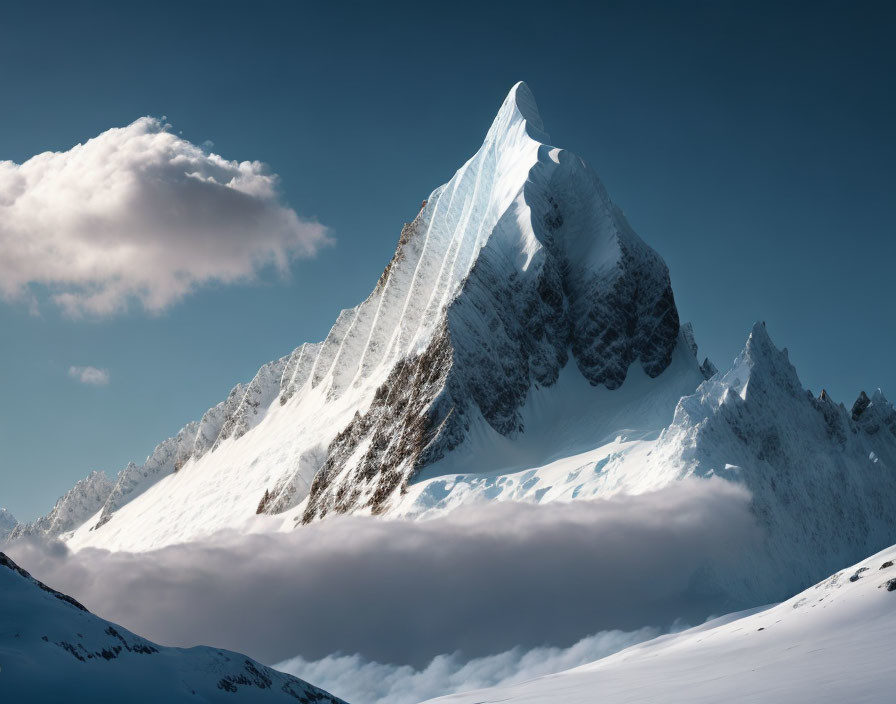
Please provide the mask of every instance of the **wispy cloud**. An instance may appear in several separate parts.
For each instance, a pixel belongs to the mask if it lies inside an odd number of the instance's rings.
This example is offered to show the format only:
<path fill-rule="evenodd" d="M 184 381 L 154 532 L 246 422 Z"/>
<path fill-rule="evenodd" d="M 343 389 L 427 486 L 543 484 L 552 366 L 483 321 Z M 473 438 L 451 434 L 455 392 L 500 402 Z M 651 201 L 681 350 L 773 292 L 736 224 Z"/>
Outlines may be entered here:
<path fill-rule="evenodd" d="M 277 177 L 258 161 L 231 161 L 187 141 L 172 133 L 165 122 L 146 116 L 123 128 L 113 128 L 67 151 L 41 153 L 20 164 L 0 160 L 0 296 L 34 308 L 34 285 L 45 287 L 54 302 L 72 316 L 88 315 L 101 316 L 123 312 L 133 300 L 150 312 L 160 312 L 204 284 L 212 282 L 230 283 L 253 280 L 263 268 L 272 266 L 285 275 L 293 258 L 312 256 L 328 240 L 324 226 L 301 218 L 280 197 Z"/>
<path fill-rule="evenodd" d="M 108 370 L 90 366 L 70 366 L 68 372 L 70 377 L 84 384 L 93 385 L 108 385 L 110 378 Z"/>
<path fill-rule="evenodd" d="M 369 661 L 358 655 L 333 655 L 314 662 L 298 657 L 273 665 L 278 669 L 305 679 L 353 704 L 412 704 L 447 694 L 503 685 L 509 685 L 576 667 L 608 656 L 630 646 L 656 637 L 663 632 L 651 626 L 631 631 L 604 631 L 584 638 L 568 648 L 540 646 L 528 650 L 518 647 L 496 654 L 467 660 L 459 653 L 440 655 L 420 670 L 406 665 L 392 665 Z"/>
<path fill-rule="evenodd" d="M 745 490 L 722 480 L 683 481 L 656 492 L 607 500 L 537 505 L 506 502 L 458 511 L 444 518 L 418 521 L 342 516 L 284 533 L 245 534 L 233 531 L 202 542 L 176 545 L 142 555 L 91 550 L 47 552 L 36 545 L 11 545 L 10 555 L 39 579 L 74 596 L 101 615 L 164 644 L 188 646 L 202 643 L 241 651 L 271 664 L 298 655 L 312 662 L 341 651 L 374 661 L 425 668 L 436 655 L 461 651 L 468 660 L 512 649 L 550 645 L 566 647 L 587 635 L 606 630 L 633 631 L 645 626 L 668 627 L 679 617 L 691 623 L 732 609 L 728 594 L 708 567 L 731 563 L 746 571 L 736 584 L 748 582 L 752 574 L 741 557 L 754 551 L 755 528 Z"/>

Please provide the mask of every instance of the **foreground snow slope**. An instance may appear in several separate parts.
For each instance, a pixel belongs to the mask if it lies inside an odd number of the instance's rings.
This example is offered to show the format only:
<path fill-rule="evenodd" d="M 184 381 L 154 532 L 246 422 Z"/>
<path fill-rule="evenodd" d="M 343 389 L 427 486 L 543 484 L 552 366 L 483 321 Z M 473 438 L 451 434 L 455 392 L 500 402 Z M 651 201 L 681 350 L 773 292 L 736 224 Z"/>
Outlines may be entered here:
<path fill-rule="evenodd" d="M 891 547 L 772 607 L 729 615 L 684 632 L 657 638 L 584 666 L 516 685 L 475 691 L 431 700 L 443 704 L 486 704 L 499 701 L 511 704 L 572 704 L 656 702 L 689 704 L 724 702 L 786 702 L 790 704 L 818 704 L 842 701 L 876 703 L 893 701 L 896 690 L 896 669 L 893 665 L 892 645 L 896 630 L 896 547 Z"/>
<path fill-rule="evenodd" d="M 239 653 L 204 647 L 184 649 L 159 646 L 94 615 L 73 599 L 52 589 L 32 578 L 4 554 L 0 555 L 0 702 L 215 702 L 276 702 L 338 704 L 342 701 L 299 679 L 264 666 Z"/>

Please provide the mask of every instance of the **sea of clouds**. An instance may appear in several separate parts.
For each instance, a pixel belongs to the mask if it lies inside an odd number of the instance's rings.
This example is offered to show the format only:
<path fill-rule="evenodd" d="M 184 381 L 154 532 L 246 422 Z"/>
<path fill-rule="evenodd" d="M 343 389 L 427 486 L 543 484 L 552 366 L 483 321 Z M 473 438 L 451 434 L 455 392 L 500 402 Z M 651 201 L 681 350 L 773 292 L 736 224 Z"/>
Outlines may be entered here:
<path fill-rule="evenodd" d="M 266 663 L 274 663 L 353 702 L 410 701 L 463 687 L 486 686 L 579 664 L 652 636 L 682 622 L 694 623 L 741 606 L 712 576 L 758 539 L 745 490 L 722 480 L 681 481 L 655 492 L 602 500 L 540 505 L 506 502 L 459 510 L 443 518 L 421 521 L 345 516 L 275 534 L 220 533 L 210 539 L 137 554 L 88 549 L 73 553 L 60 543 L 21 542 L 7 547 L 11 556 L 42 581 L 77 598 L 95 613 L 165 645 L 207 644 L 244 652 Z"/>

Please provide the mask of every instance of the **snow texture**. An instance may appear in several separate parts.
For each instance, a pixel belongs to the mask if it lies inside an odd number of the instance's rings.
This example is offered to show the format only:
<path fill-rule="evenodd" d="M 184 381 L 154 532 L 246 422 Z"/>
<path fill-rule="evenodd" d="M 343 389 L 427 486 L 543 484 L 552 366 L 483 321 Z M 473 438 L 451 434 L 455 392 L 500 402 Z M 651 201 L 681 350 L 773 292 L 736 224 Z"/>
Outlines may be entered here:
<path fill-rule="evenodd" d="M 30 523 L 19 523 L 9 534 L 9 540 L 30 536 L 57 536 L 80 526 L 104 505 L 114 487 L 104 473 L 94 471 L 87 477 L 77 482 L 75 486 L 58 499 L 50 513 Z"/>
<path fill-rule="evenodd" d="M 248 385 L 237 385 L 226 400 L 159 446 L 143 465 L 124 468 L 100 514 L 72 538 L 72 544 L 141 549 L 192 539 L 224 527 L 263 522 L 253 516 L 282 515 L 284 528 L 335 512 L 383 513 L 391 510 L 419 473 L 483 431 L 513 440 L 529 431 L 522 409 L 533 394 L 556 383 L 573 361 L 581 386 L 617 390 L 630 375 L 656 378 L 669 366 L 678 342 L 679 321 L 665 263 L 632 230 L 595 175 L 576 155 L 550 145 L 530 90 L 521 82 L 510 91 L 479 150 L 447 183 L 431 193 L 415 220 L 404 227 L 394 256 L 367 301 L 341 314 L 323 343 L 303 345 L 286 358 L 265 365 Z"/>
<path fill-rule="evenodd" d="M 879 390 L 866 402 L 864 392 L 850 412 L 823 391 L 818 397 L 803 388 L 786 352 L 775 347 L 763 323 L 756 323 L 741 354 L 726 373 L 712 377 L 678 404 L 672 424 L 663 432 L 647 462 L 646 472 L 666 473 L 670 478 L 717 476 L 744 484 L 753 495 L 753 512 L 767 536 L 766 555 L 744 557 L 768 574 L 766 596 L 783 587 L 791 593 L 842 565 L 891 544 L 896 536 L 896 412 Z"/>
<path fill-rule="evenodd" d="M 0 658 L 3 667 L 0 676 L 0 700 L 11 702 L 42 701 L 89 702 L 108 701 L 153 702 L 237 701 L 242 702 L 300 702 L 304 704 L 339 704 L 340 700 L 300 679 L 272 669 L 238 653 L 200 646 L 186 649 L 159 646 L 96 616 L 75 600 L 34 579 L 4 554 L 0 552 L 0 589 L 4 597 L 0 602 Z"/>
<path fill-rule="evenodd" d="M 529 89 L 521 82 L 510 91 L 478 152 L 426 200 L 416 218 L 402 229 L 396 251 L 369 297 L 357 307 L 342 311 L 324 342 L 302 345 L 285 357 L 263 366 L 251 382 L 235 386 L 228 398 L 158 447 L 143 465 L 125 467 L 99 505 L 93 496 L 63 498 L 79 508 L 64 521 L 42 519 L 26 531 L 60 535 L 73 549 L 148 550 L 230 529 L 246 533 L 287 530 L 338 512 L 428 518 L 477 502 L 519 500 L 539 503 L 652 491 L 689 476 L 716 476 L 745 485 L 753 492 L 753 512 L 768 535 L 765 553 L 748 556 L 762 579 L 728 586 L 743 599 L 780 599 L 843 564 L 896 540 L 896 412 L 880 391 L 859 397 L 851 409 L 805 392 L 786 354 L 774 347 L 763 325 L 757 325 L 733 367 L 721 374 L 708 359 L 699 364 L 693 327 L 680 324 L 665 263 L 632 230 L 593 172 L 575 155 L 551 145 Z"/>
<path fill-rule="evenodd" d="M 726 616 L 681 633 L 663 636 L 583 666 L 516 684 L 443 697 L 429 701 L 445 704 L 469 704 L 500 701 L 509 704 L 543 704 L 560 701 L 570 704 L 656 702 L 693 704 L 725 701 L 802 704 L 843 701 L 872 704 L 891 700 L 896 684 L 896 670 L 892 666 L 891 643 L 896 627 L 896 591 L 887 591 L 896 581 L 896 547 L 891 547 L 847 569 L 838 572 L 781 604 Z"/>

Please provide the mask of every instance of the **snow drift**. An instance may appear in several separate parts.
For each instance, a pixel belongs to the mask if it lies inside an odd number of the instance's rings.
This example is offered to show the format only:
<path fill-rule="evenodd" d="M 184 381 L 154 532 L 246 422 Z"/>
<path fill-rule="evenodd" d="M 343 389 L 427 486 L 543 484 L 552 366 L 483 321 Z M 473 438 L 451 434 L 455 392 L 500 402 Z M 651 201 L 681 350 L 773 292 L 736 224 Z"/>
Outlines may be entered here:
<path fill-rule="evenodd" d="M 619 704 L 660 700 L 669 704 L 729 701 L 746 703 L 781 702 L 808 704 L 846 700 L 870 704 L 891 700 L 896 683 L 896 672 L 891 663 L 890 645 L 896 626 L 896 547 L 891 547 L 829 577 L 779 605 L 739 614 L 732 614 L 678 634 L 659 637 L 584 666 L 518 684 L 438 698 L 432 704 L 468 704 L 499 701 L 514 704 L 564 701 L 569 704 L 591 704 L 597 698 Z"/>

